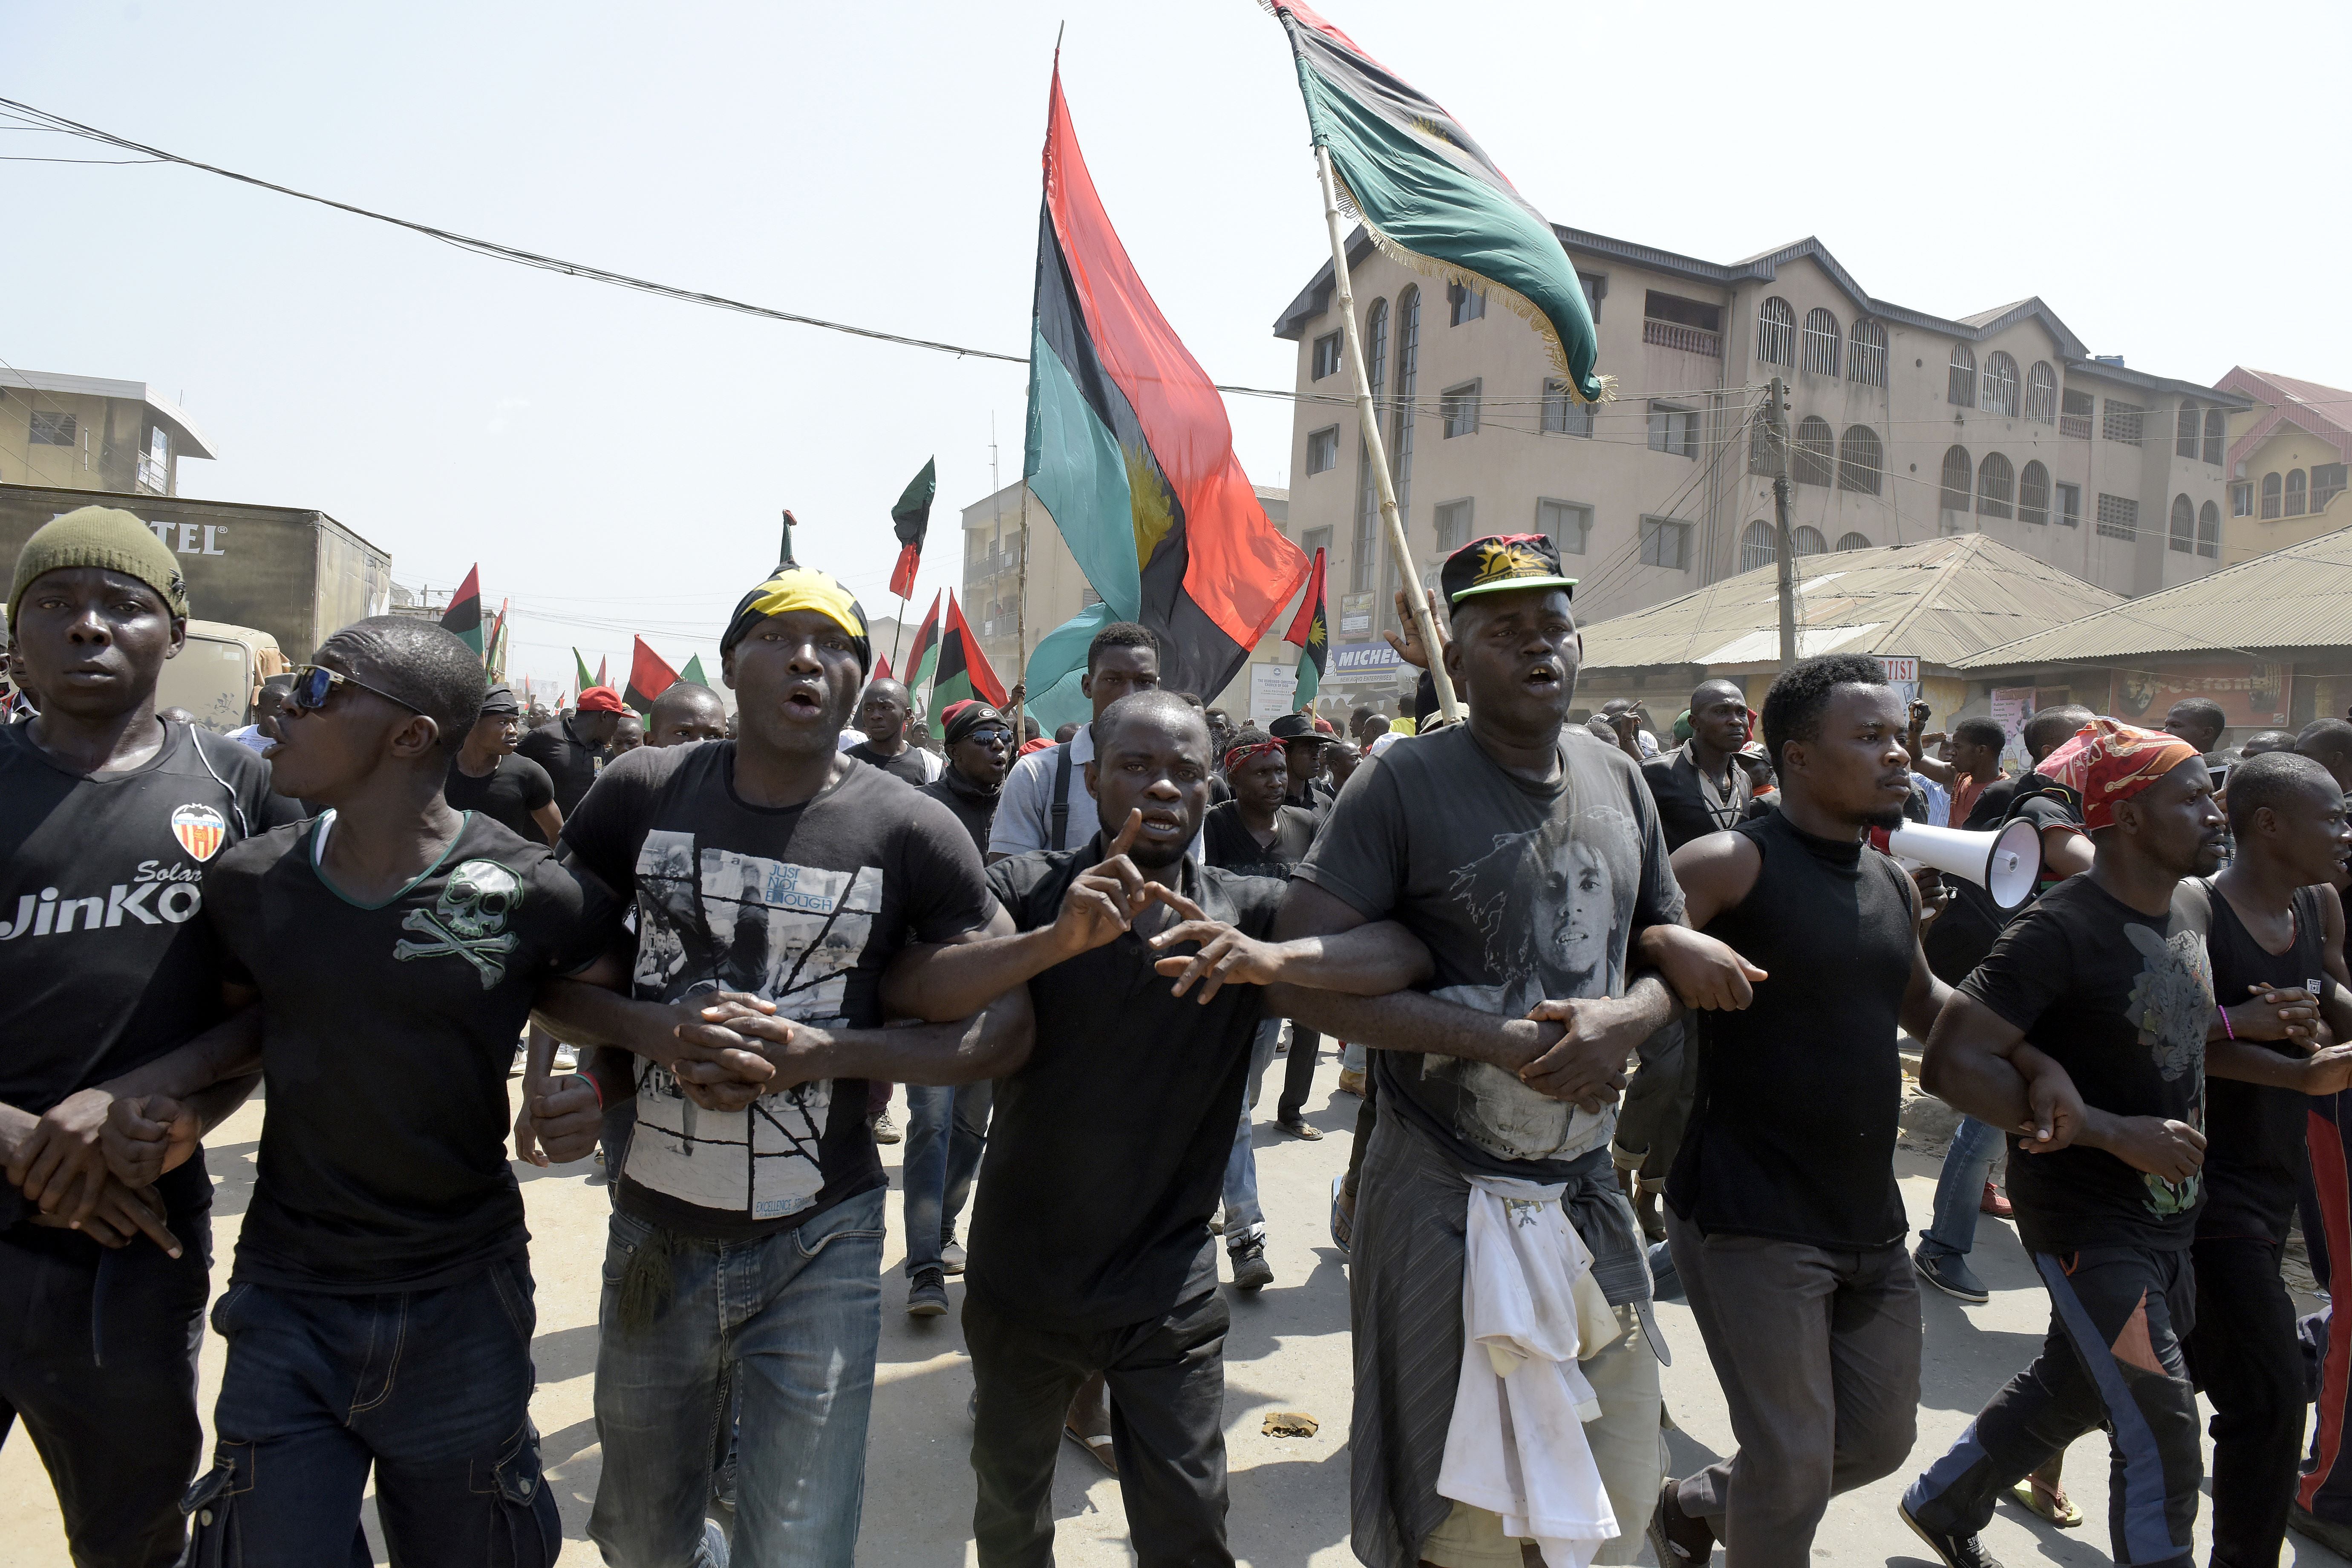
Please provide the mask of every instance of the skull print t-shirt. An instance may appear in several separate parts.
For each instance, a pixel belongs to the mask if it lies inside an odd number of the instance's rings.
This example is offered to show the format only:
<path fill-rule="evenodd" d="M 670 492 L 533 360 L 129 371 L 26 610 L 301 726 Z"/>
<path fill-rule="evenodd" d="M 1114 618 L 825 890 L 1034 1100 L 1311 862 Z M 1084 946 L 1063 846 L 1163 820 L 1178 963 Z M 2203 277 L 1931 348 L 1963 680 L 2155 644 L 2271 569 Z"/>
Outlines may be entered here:
<path fill-rule="evenodd" d="M 2203 1131 L 2205 1123 L 2204 1041 L 2215 1005 L 2206 941 L 2210 914 L 2202 882 L 2183 880 L 2166 915 L 2150 917 L 2114 898 L 2086 874 L 2062 882 L 2009 925 L 1984 961 L 1958 987 L 2014 1026 L 2069 1072 L 2085 1105 L 2119 1116 L 2177 1120 Z M 2177 1184 L 2131 1167 L 2111 1153 L 2080 1145 L 2048 1153 L 2026 1153 L 2013 1134 L 2008 1180 L 2021 1240 L 2033 1252 L 2063 1253 L 2091 1247 L 2184 1247 L 2191 1244 L 2202 1188 L 2201 1174 Z"/>
<path fill-rule="evenodd" d="M 996 909 L 969 832 L 943 805 L 879 769 L 845 762 L 833 782 L 803 805 L 771 809 L 745 804 L 733 789 L 734 742 L 715 741 L 680 747 L 635 749 L 607 766 L 562 831 L 568 853 L 636 904 L 634 994 L 667 1004 L 727 990 L 774 1001 L 779 1016 L 829 1026 L 879 1027 L 881 973 L 908 942 L 942 942 L 984 925 Z M 865 1079 L 817 1080 L 762 1097 L 744 1112 L 708 1111 L 682 1094 L 668 1069 L 637 1058 L 636 1121 L 615 1199 L 624 1213 L 681 1233 L 721 1239 L 752 1238 L 784 1229 L 886 1181 L 866 1121 Z"/>
<path fill-rule="evenodd" d="M 349 1294 L 440 1288 L 522 1250 L 528 1239 L 520 1194 L 507 1160 L 509 1068 L 541 982 L 584 968 L 617 940 L 620 903 L 592 877 L 487 817 L 469 813 L 436 863 L 387 900 L 362 904 L 335 887 L 319 862 L 336 817 L 331 811 L 313 823 L 278 828 L 225 850 L 204 879 L 204 912 L 226 950 L 226 977 L 260 991 L 266 1104 L 256 1180 L 231 1278 L 287 1289 Z"/>

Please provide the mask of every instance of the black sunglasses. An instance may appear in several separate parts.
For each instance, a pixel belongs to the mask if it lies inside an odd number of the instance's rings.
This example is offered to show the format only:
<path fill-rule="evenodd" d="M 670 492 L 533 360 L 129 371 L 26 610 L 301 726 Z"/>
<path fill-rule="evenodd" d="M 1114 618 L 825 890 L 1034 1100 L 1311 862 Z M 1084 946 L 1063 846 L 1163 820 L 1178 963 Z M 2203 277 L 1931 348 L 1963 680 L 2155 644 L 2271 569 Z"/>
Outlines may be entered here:
<path fill-rule="evenodd" d="M 335 689 L 347 687 L 376 695 L 412 712 L 422 714 L 423 710 L 414 705 L 346 674 L 313 664 L 299 667 L 292 672 L 292 683 L 279 701 L 282 709 L 297 711 L 316 711 L 323 708 Z"/>
<path fill-rule="evenodd" d="M 1007 726 L 983 725 L 971 730 L 964 739 L 985 741 L 992 740 L 1010 741 L 1013 732 Z"/>

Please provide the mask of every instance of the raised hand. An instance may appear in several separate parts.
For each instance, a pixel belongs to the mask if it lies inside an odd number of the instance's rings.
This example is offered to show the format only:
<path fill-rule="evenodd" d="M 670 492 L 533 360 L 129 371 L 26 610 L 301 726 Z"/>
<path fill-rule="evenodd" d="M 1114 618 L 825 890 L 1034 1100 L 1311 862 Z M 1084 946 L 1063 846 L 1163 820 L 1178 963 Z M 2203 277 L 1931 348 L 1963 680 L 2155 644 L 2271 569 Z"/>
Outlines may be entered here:
<path fill-rule="evenodd" d="M 1383 629 L 1382 636 L 1407 664 L 1424 669 L 1432 668 L 1429 650 L 1423 647 L 1407 589 L 1400 587 L 1395 593 L 1393 601 L 1396 618 L 1403 632 Z M 1431 624 L 1438 639 L 1437 658 L 1442 660 L 1444 649 L 1450 643 L 1444 616 L 1439 614 L 1434 590 L 1424 589 L 1425 603 L 1431 614 Z"/>
<path fill-rule="evenodd" d="M 1071 956 L 1106 944 L 1132 928 L 1134 918 L 1158 896 L 1128 855 L 1142 826 L 1140 808 L 1131 810 L 1117 836 L 1108 844 L 1105 860 L 1080 874 L 1066 891 L 1053 929 L 1058 944 Z"/>

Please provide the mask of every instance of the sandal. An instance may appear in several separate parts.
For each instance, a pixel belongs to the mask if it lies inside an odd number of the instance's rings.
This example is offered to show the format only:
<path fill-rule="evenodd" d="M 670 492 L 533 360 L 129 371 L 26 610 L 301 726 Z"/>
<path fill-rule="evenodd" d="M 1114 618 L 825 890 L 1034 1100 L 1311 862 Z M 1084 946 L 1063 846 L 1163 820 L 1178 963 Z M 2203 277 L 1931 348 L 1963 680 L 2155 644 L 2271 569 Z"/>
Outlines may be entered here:
<path fill-rule="evenodd" d="M 2030 1477 L 2014 1484 L 2009 1490 L 2012 1500 L 2058 1527 L 2070 1529 L 2079 1527 L 2084 1521 L 2084 1515 L 2061 1489 L 2045 1490 L 2036 1478 Z"/>
<path fill-rule="evenodd" d="M 1341 1203 L 1345 1179 L 1344 1175 L 1332 1178 L 1329 1215 L 1329 1232 L 1335 1247 L 1343 1257 L 1350 1256 L 1352 1235 L 1352 1215 Z"/>
<path fill-rule="evenodd" d="M 1319 1141 L 1325 1135 L 1321 1130 L 1307 1122 L 1302 1119 L 1278 1120 L 1277 1125 L 1282 1131 L 1304 1141 Z"/>

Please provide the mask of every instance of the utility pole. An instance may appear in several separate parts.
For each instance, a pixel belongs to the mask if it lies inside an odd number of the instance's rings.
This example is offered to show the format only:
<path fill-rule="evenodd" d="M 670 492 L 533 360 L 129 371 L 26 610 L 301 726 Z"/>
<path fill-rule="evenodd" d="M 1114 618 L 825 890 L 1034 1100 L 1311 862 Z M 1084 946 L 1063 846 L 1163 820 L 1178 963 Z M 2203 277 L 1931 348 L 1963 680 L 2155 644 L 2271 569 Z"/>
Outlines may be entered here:
<path fill-rule="evenodd" d="M 1775 460 L 1773 479 L 1780 666 L 1783 673 L 1798 661 L 1798 641 L 1794 605 L 1794 551 L 1790 518 L 1790 444 L 1786 423 L 1785 382 L 1776 375 L 1769 384 L 1766 416 Z"/>

